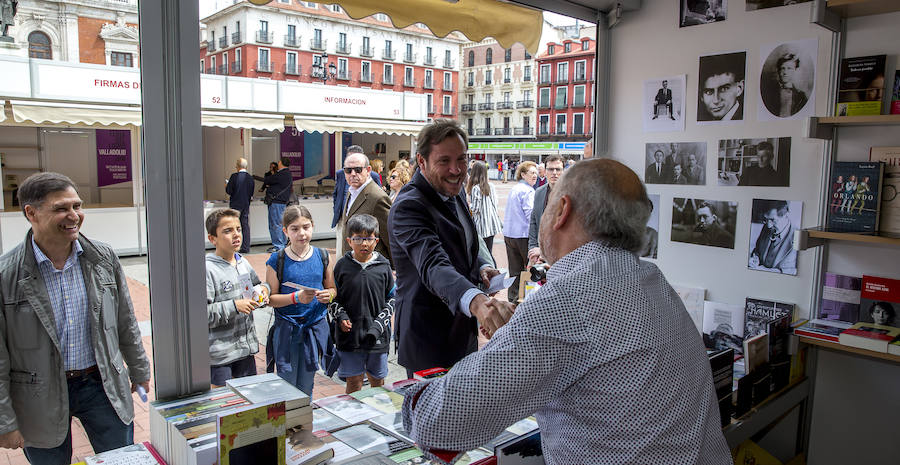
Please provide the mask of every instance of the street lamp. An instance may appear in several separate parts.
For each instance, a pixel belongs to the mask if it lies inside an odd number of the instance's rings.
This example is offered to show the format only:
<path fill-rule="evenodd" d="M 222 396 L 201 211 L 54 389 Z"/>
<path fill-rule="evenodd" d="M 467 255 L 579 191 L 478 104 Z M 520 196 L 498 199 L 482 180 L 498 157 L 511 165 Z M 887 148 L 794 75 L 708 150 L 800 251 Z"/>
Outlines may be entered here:
<path fill-rule="evenodd" d="M 321 79 L 324 83 L 330 79 L 334 79 L 336 72 L 336 64 L 327 62 L 328 56 L 326 52 L 317 57 L 312 67 L 313 69 L 313 77 Z"/>

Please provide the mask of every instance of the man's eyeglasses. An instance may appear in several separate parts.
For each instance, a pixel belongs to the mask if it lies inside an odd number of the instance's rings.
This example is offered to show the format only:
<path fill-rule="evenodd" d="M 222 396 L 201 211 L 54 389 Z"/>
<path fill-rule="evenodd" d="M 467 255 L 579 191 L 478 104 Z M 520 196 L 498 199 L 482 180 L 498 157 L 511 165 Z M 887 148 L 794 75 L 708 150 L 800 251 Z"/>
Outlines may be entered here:
<path fill-rule="evenodd" d="M 363 237 L 355 236 L 350 238 L 353 243 L 356 244 L 361 244 L 365 242 L 374 242 L 378 240 L 378 238 L 376 237 Z"/>
<path fill-rule="evenodd" d="M 366 167 L 345 167 L 344 170 L 345 172 L 361 174 L 365 168 Z"/>

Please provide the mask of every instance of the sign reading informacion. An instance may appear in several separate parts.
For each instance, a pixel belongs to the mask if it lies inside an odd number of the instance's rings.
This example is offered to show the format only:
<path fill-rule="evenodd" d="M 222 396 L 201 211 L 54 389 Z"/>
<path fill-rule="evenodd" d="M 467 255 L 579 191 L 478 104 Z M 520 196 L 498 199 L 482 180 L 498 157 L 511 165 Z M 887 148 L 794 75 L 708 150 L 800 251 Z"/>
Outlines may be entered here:
<path fill-rule="evenodd" d="M 97 129 L 96 134 L 98 185 L 100 187 L 131 181 L 131 134 L 129 130 L 111 130 Z"/>
<path fill-rule="evenodd" d="M 304 161 L 303 157 L 304 143 L 304 133 L 295 127 L 290 127 L 286 126 L 284 130 L 280 135 L 280 154 L 281 158 L 290 160 L 290 164 L 289 168 L 291 172 L 293 180 L 303 179 L 304 175 Z"/>

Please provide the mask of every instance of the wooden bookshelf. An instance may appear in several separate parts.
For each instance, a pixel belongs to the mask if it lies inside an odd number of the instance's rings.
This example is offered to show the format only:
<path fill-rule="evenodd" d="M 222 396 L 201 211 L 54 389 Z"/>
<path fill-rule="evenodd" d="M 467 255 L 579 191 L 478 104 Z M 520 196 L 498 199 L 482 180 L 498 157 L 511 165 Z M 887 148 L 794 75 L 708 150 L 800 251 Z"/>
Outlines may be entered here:
<path fill-rule="evenodd" d="M 820 228 L 808 228 L 795 232 L 794 244 L 797 250 L 804 250 L 823 245 L 827 241 L 835 240 L 840 241 L 856 242 L 900 247 L 900 238 L 890 237 L 870 234 L 827 231 Z"/>
<path fill-rule="evenodd" d="M 873 351 L 844 345 L 837 343 L 798 335 L 800 342 L 807 344 L 825 348 L 833 351 L 849 353 L 864 356 L 881 359 L 900 364 L 900 356 L 887 353 Z"/>
<path fill-rule="evenodd" d="M 900 11 L 900 3 L 896 0 L 827 0 L 827 8 L 845 18 L 848 18 L 896 12 Z"/>

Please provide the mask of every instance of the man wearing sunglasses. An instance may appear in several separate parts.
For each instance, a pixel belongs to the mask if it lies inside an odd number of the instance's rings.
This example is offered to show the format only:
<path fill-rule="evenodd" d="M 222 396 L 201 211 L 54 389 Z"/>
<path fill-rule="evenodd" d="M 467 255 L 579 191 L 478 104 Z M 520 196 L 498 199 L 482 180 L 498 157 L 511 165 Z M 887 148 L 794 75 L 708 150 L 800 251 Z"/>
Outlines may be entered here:
<path fill-rule="evenodd" d="M 349 231 L 344 231 L 347 221 L 356 214 L 367 214 L 375 217 L 379 225 L 379 241 L 374 249 L 390 261 L 391 260 L 390 243 L 387 231 L 388 216 L 391 206 L 390 198 L 372 177 L 372 170 L 367 156 L 363 153 L 355 152 L 345 157 L 343 173 L 347 184 L 347 193 L 339 222 L 342 232 L 342 236 L 339 242 L 341 249 L 340 256 L 344 255 L 350 250 L 344 237 L 350 237 Z"/>
<path fill-rule="evenodd" d="M 338 244 L 345 242 L 343 232 L 340 230 L 339 223 L 343 214 L 342 207 L 346 207 L 346 200 L 348 184 L 343 170 L 337 170 L 335 174 L 335 186 L 332 194 L 333 202 L 333 215 L 332 228 L 336 228 L 336 239 Z M 347 148 L 345 157 L 349 157 L 352 154 L 357 153 L 364 154 L 363 148 L 358 145 L 352 145 Z M 374 172 L 369 175 L 378 185 L 382 185 Z"/>

